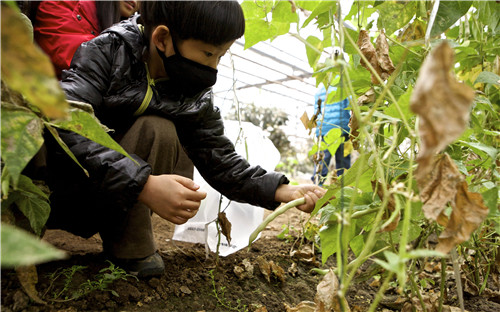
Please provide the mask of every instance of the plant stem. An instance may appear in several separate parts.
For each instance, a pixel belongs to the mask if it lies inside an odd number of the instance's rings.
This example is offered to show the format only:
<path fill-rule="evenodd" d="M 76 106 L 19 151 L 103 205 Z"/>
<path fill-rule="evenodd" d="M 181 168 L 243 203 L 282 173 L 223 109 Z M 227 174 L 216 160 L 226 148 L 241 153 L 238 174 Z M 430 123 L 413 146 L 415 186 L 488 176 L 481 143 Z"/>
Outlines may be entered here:
<path fill-rule="evenodd" d="M 252 233 L 249 238 L 249 243 L 248 245 L 249 249 L 252 243 L 257 237 L 260 232 L 272 221 L 278 216 L 284 213 L 291 208 L 301 205 L 305 203 L 305 199 L 306 198 L 302 197 L 301 198 L 291 201 L 279 208 L 272 212 Z"/>

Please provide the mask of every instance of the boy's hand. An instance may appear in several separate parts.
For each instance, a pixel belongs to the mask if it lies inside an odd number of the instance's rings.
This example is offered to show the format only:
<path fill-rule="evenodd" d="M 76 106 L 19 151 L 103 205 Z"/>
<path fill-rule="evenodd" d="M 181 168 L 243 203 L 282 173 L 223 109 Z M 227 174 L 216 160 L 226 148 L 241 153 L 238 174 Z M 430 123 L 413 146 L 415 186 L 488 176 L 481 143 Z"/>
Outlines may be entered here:
<path fill-rule="evenodd" d="M 161 217 L 175 224 L 182 224 L 186 222 L 191 218 L 195 216 L 200 206 L 201 200 L 205 198 L 207 193 L 199 190 L 199 186 L 195 184 L 193 180 L 177 175 L 159 175 L 157 176 L 151 175 L 145 185 L 143 190 L 139 195 L 138 199 L 149 207 L 150 209 Z"/>
<path fill-rule="evenodd" d="M 306 184 L 294 186 L 295 185 L 281 184 L 277 189 L 275 195 L 275 200 L 279 202 L 283 202 L 285 203 L 303 197 L 305 198 L 305 203 L 302 205 L 296 207 L 300 210 L 309 213 L 313 211 L 316 203 L 327 191 L 321 187 L 311 184 Z"/>

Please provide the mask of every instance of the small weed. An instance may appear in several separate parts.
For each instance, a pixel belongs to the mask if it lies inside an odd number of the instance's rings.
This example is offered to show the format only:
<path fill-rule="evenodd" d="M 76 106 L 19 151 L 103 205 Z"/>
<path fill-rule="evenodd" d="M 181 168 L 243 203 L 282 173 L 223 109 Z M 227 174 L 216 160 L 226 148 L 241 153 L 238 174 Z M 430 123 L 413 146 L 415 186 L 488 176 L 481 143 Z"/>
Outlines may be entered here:
<path fill-rule="evenodd" d="M 210 270 L 209 272 L 212 283 L 213 288 L 212 289 L 212 294 L 216 299 L 218 303 L 218 305 L 222 306 L 228 310 L 233 311 L 249 312 L 248 311 L 248 309 L 246 305 L 242 305 L 240 299 L 237 299 L 237 305 L 235 306 L 225 297 L 225 293 L 226 287 L 223 286 L 218 289 L 216 284 L 215 279 L 213 272 L 213 270 Z"/>
<path fill-rule="evenodd" d="M 53 286 L 58 279 L 63 278 L 63 285 L 61 290 L 53 292 L 53 295 L 50 301 L 66 301 L 75 300 L 85 296 L 96 290 L 101 291 L 108 291 L 113 295 L 118 297 L 119 295 L 113 290 L 108 288 L 112 283 L 120 279 L 125 280 L 129 277 L 138 278 L 129 274 L 121 268 L 116 266 L 108 260 L 109 266 L 100 270 L 98 274 L 94 276 L 94 280 L 88 280 L 81 284 L 75 287 L 72 285 L 74 281 L 74 277 L 77 272 L 84 272 L 82 271 L 88 267 L 75 265 L 69 268 L 58 270 L 48 276 L 51 281 L 51 284 L 44 295 L 48 293 L 53 287 Z M 76 289 L 70 294 L 71 288 Z"/>

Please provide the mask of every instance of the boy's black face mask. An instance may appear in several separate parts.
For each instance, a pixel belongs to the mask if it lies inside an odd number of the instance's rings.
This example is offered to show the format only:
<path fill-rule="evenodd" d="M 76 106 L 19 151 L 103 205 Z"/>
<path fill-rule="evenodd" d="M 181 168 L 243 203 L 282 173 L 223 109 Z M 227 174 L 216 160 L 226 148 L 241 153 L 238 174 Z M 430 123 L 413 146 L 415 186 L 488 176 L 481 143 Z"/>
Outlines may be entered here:
<path fill-rule="evenodd" d="M 165 70 L 170 79 L 171 83 L 184 95 L 188 97 L 194 96 L 203 90 L 212 86 L 216 83 L 217 75 L 217 70 L 213 68 L 196 62 L 186 58 L 181 55 L 173 39 L 172 40 L 175 54 L 167 58 L 163 52 L 156 48 L 161 58 L 162 58 Z"/>

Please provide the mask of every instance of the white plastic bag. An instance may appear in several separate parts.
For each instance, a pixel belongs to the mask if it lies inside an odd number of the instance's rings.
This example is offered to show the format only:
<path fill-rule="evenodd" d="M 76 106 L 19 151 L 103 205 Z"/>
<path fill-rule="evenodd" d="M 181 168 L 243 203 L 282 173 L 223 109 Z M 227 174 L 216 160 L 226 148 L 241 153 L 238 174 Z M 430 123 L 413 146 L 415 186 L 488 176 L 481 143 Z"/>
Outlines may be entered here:
<path fill-rule="evenodd" d="M 210 186 L 195 169 L 194 180 L 200 186 L 202 190 L 207 192 L 207 197 L 202 202 L 197 215 L 184 224 L 175 226 L 173 240 L 195 243 L 206 243 L 212 252 L 217 251 L 218 238 L 216 225 L 214 221 L 217 217 L 221 194 Z M 236 141 L 240 133 L 240 124 L 236 121 L 225 121 L 225 135 L 235 144 L 236 152 L 248 160 L 251 165 L 259 165 L 268 171 L 273 171 L 280 159 L 280 153 L 269 139 L 265 137 L 262 129 L 248 122 L 241 122 L 242 131 L 240 138 Z M 264 210 L 263 208 L 231 201 L 224 197 L 221 204 L 221 211 L 225 209 L 226 217 L 232 225 L 230 245 L 225 236 L 221 234 L 219 252 L 220 256 L 226 256 L 247 246 L 250 235 L 263 220 Z"/>

